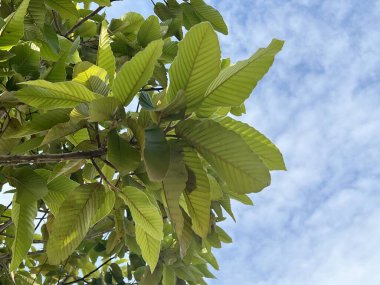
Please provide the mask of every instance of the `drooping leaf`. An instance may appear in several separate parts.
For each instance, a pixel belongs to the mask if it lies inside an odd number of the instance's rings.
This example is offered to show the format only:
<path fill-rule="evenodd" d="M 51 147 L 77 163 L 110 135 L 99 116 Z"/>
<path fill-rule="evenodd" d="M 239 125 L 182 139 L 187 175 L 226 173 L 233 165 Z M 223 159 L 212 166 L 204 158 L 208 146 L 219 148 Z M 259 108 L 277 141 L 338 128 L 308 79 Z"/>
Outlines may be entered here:
<path fill-rule="evenodd" d="M 236 133 L 241 136 L 243 140 L 247 143 L 253 152 L 260 157 L 263 162 L 268 168 L 270 170 L 286 170 L 285 164 L 281 153 L 277 147 L 267 138 L 262 134 L 252 127 L 247 124 L 234 120 L 228 117 L 225 117 L 218 122 L 224 127 Z"/>
<path fill-rule="evenodd" d="M 228 29 L 223 19 L 223 18 L 219 12 L 211 6 L 206 4 L 203 0 L 191 0 L 190 3 L 196 12 L 196 13 L 201 19 L 205 21 L 209 21 L 212 25 L 214 29 L 226 35 L 228 34 Z"/>
<path fill-rule="evenodd" d="M 139 151 L 131 146 L 129 142 L 119 136 L 116 131 L 111 131 L 108 136 L 107 160 L 115 166 L 119 170 L 122 175 L 126 175 L 133 171 L 140 165 L 141 159 Z"/>
<path fill-rule="evenodd" d="M 72 134 L 78 131 L 84 127 L 80 124 L 76 124 L 71 121 L 69 121 L 64 123 L 60 123 L 56 125 L 49 130 L 41 143 L 41 146 L 48 144 L 56 140 L 60 139 L 64 137 Z"/>
<path fill-rule="evenodd" d="M 23 0 L 15 12 L 8 16 L 6 20 L 4 25 L 0 28 L 0 50 L 10 50 L 13 46 L 17 44 L 24 34 L 24 18 L 26 14 L 29 3 L 29 0 Z"/>
<path fill-rule="evenodd" d="M 16 97 L 23 102 L 37 108 L 47 109 L 47 110 L 59 108 L 67 108 L 74 107 L 83 102 L 90 102 L 100 97 L 101 96 L 92 92 L 82 85 L 78 83 L 70 81 L 54 83 L 42 80 L 32 81 L 24 82 L 23 85 L 27 85 L 29 87 L 24 88 L 17 92 Z"/>
<path fill-rule="evenodd" d="M 106 70 L 109 76 L 109 80 L 111 85 L 112 85 L 115 73 L 116 68 L 115 65 L 115 58 L 111 49 L 110 42 L 110 40 L 107 29 L 107 24 L 104 20 L 102 23 L 101 30 L 99 37 L 99 45 L 97 57 L 97 65 L 102 68 Z"/>
<path fill-rule="evenodd" d="M 184 39 L 179 44 L 178 54 L 174 60 L 169 70 L 170 83 L 167 96 L 171 102 L 180 90 L 183 90 L 187 103 L 187 111 L 194 111 L 198 107 L 202 100 L 204 94 L 211 81 L 215 79 L 220 70 L 220 49 L 217 36 L 211 25 L 208 22 L 195 25 L 186 35 Z"/>
<path fill-rule="evenodd" d="M 140 226 L 145 232 L 157 240 L 162 240 L 163 236 L 163 224 L 162 217 L 158 208 L 151 202 L 146 194 L 142 191 L 136 188 L 129 186 L 122 188 L 120 196 L 124 201 L 128 207 L 136 224 Z"/>
<path fill-rule="evenodd" d="M 181 209 L 179 204 L 181 196 L 186 187 L 187 175 L 187 171 L 183 159 L 179 145 L 172 141 L 170 144 L 170 163 L 169 168 L 164 179 L 163 178 L 162 186 L 164 195 L 168 209 L 169 217 L 174 227 L 176 235 L 180 240 L 182 237 L 182 233 L 184 225 L 184 220 Z"/>
<path fill-rule="evenodd" d="M 79 18 L 79 14 L 72 0 L 45 0 L 45 3 L 53 9 L 60 15 L 65 19 L 69 19 L 75 21 Z"/>
<path fill-rule="evenodd" d="M 260 159 L 237 134 L 223 127 L 214 121 L 210 120 L 200 121 L 189 119 L 177 125 L 176 132 L 179 136 L 184 138 L 190 145 L 194 146 L 197 150 L 215 169 L 224 181 L 230 186 L 232 190 L 238 193 L 246 193 L 259 192 L 270 184 L 270 175 L 267 168 Z"/>
<path fill-rule="evenodd" d="M 125 116 L 124 110 L 120 103 L 120 101 L 113 97 L 103 97 L 92 101 L 89 105 L 89 114 L 88 118 L 89 122 L 95 122 L 110 121 L 114 120 L 117 116 L 118 115 L 122 116 L 124 114 Z"/>
<path fill-rule="evenodd" d="M 46 7 L 44 1 L 45 0 L 30 0 L 29 7 L 28 5 L 28 10 L 33 20 L 39 27 L 43 27 L 45 21 L 46 11 Z"/>
<path fill-rule="evenodd" d="M 141 252 L 144 259 L 148 264 L 151 271 L 152 273 L 155 269 L 159 258 L 161 241 L 158 239 L 156 239 L 146 232 L 145 229 L 141 225 L 137 224 L 136 227 L 136 240 L 141 249 Z"/>
<path fill-rule="evenodd" d="M 201 237 L 206 237 L 210 227 L 210 206 L 211 202 L 210 191 L 210 186 L 208 178 L 198 154 L 190 147 L 186 146 L 183 149 L 183 154 L 188 173 L 187 188 L 185 195 L 187 205 L 192 222 L 192 228 L 196 234 L 197 234 Z"/>
<path fill-rule="evenodd" d="M 105 197 L 105 192 L 104 188 L 101 184 L 96 183 L 90 184 L 81 185 L 72 191 L 66 198 L 59 209 L 58 213 L 54 220 L 48 241 L 46 247 L 46 251 L 48 258 L 48 262 L 53 265 L 58 264 L 65 260 L 79 245 L 84 238 L 91 225 L 91 222 Z"/>
<path fill-rule="evenodd" d="M 232 66 L 226 68 L 221 71 L 217 78 L 212 82 L 208 88 L 201 109 L 205 108 L 219 106 L 223 107 L 240 106 L 250 95 L 252 91 L 257 84 L 263 77 L 269 69 L 273 62 L 275 56 L 282 48 L 284 42 L 279 40 L 274 39 L 268 47 L 263 49 L 259 49 L 252 57 L 247 60 L 239 62 Z"/>
<path fill-rule="evenodd" d="M 109 189 L 107 188 L 109 187 L 105 187 L 105 193 L 104 198 L 101 202 L 94 216 L 91 221 L 91 225 L 93 225 L 105 217 L 109 214 L 110 214 L 115 204 L 116 197 L 114 192 Z"/>
<path fill-rule="evenodd" d="M 128 105 L 132 100 L 137 93 L 147 82 L 151 77 L 153 73 L 154 67 L 157 60 L 160 56 L 162 52 L 163 42 L 162 40 L 156 40 L 158 41 L 151 42 L 144 50 L 140 52 L 129 61 L 123 65 L 116 77 L 113 86 L 112 95 L 119 99 L 124 105 Z"/>
<path fill-rule="evenodd" d="M 137 38 L 142 47 L 146 47 L 150 42 L 160 39 L 161 37 L 160 25 L 157 17 L 153 16 L 149 16 L 141 26 L 137 36 Z"/>
<path fill-rule="evenodd" d="M 15 225 L 15 235 L 14 240 L 12 246 L 12 258 L 10 266 L 10 271 L 15 271 L 19 266 L 22 261 L 26 256 L 33 242 L 34 226 L 35 228 L 34 221 L 37 215 L 37 200 L 32 200 L 27 203 L 20 204 L 16 202 L 18 199 L 16 194 L 13 201 L 12 205 L 12 220 Z"/>
<path fill-rule="evenodd" d="M 145 129 L 145 141 L 144 154 L 143 158 L 149 178 L 153 181 L 161 181 L 165 176 L 168 170 L 170 162 L 170 148 L 163 132 L 157 125 L 153 125 Z"/>
<path fill-rule="evenodd" d="M 163 270 L 163 276 L 162 285 L 176 285 L 176 281 L 177 279 L 174 271 L 170 266 L 166 265 L 164 265 Z"/>

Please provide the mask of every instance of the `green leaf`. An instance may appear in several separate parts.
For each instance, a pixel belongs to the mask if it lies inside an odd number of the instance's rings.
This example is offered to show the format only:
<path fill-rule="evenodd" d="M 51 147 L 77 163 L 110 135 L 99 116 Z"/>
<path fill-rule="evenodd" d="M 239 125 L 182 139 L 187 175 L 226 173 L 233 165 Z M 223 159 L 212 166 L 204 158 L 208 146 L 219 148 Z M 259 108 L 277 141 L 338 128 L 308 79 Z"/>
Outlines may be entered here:
<path fill-rule="evenodd" d="M 183 154 L 188 173 L 187 188 L 185 195 L 186 202 L 192 222 L 192 228 L 195 233 L 204 238 L 207 236 L 210 226 L 210 207 L 211 203 L 210 190 L 210 186 L 207 174 L 202 165 L 202 163 L 197 153 L 190 147 L 183 147 Z"/>
<path fill-rule="evenodd" d="M 29 0 L 23 0 L 19 6 L 16 11 L 6 18 L 5 23 L 0 30 L 0 50 L 10 50 L 13 46 L 17 44 L 19 40 L 23 37 L 24 33 L 24 18 L 26 14 L 29 3 Z"/>
<path fill-rule="evenodd" d="M 31 79 L 35 79 L 39 77 L 40 61 L 40 54 L 38 48 L 34 44 L 28 43 L 23 43 L 25 44 L 20 44 L 12 48 L 11 51 L 15 56 L 8 61 L 13 70 L 19 73 L 25 77 Z"/>
<path fill-rule="evenodd" d="M 161 241 L 157 239 L 156 239 L 147 233 L 141 225 L 137 224 L 136 225 L 136 240 L 138 244 L 141 249 L 142 256 L 149 266 L 149 267 L 152 273 L 156 267 L 159 258 Z"/>
<path fill-rule="evenodd" d="M 45 196 L 48 192 L 47 184 L 45 180 L 33 170 L 27 167 L 21 167 L 23 168 L 18 168 L 13 171 L 12 175 L 9 179 L 10 184 L 17 189 L 17 195 L 16 202 L 23 205 L 40 199 Z"/>
<path fill-rule="evenodd" d="M 74 67 L 73 78 L 73 82 L 77 82 L 82 84 L 92 91 L 101 95 L 107 96 L 109 92 L 107 71 L 106 70 L 95 65 L 89 62 L 80 62 Z"/>
<path fill-rule="evenodd" d="M 97 66 L 98 66 L 106 70 L 109 76 L 109 80 L 111 85 L 112 85 L 115 73 L 116 67 L 115 62 L 115 58 L 112 51 L 110 44 L 110 40 L 107 29 L 107 23 L 103 20 L 99 37 L 99 44 L 97 58 Z"/>
<path fill-rule="evenodd" d="M 165 177 L 162 183 L 162 187 L 168 210 L 169 217 L 174 227 L 177 237 L 181 240 L 184 224 L 184 218 L 179 204 L 181 196 L 186 187 L 187 175 L 187 171 L 184 163 L 183 158 L 180 147 L 173 141 L 171 141 L 170 146 L 170 163 L 169 168 Z"/>
<path fill-rule="evenodd" d="M 34 137 L 16 146 L 12 149 L 12 154 L 24 154 L 29 152 L 30 151 L 35 149 L 40 146 L 41 143 L 44 138 L 45 137 Z"/>
<path fill-rule="evenodd" d="M 67 54 L 63 53 L 58 60 L 54 65 L 45 78 L 45 80 L 52 82 L 61 82 L 66 80 L 66 64 Z"/>
<path fill-rule="evenodd" d="M 163 270 L 163 276 L 162 285 L 176 285 L 176 281 L 177 279 L 174 271 L 170 266 L 166 265 L 164 265 Z"/>
<path fill-rule="evenodd" d="M 276 39 L 275 38 L 267 48 L 259 49 L 252 57 L 247 60 L 239 62 L 232 66 L 223 69 L 218 76 L 210 85 L 207 90 L 201 109 L 210 107 L 221 106 L 221 107 L 240 106 L 250 95 L 252 91 L 257 84 L 263 77 L 269 69 L 273 62 L 275 56 L 282 48 L 284 42 Z"/>
<path fill-rule="evenodd" d="M 209 21 L 212 25 L 215 30 L 220 32 L 226 35 L 228 34 L 228 29 L 223 19 L 223 18 L 219 12 L 211 6 L 207 5 L 203 0 L 191 0 L 190 3 L 200 18 L 201 18 L 205 21 Z"/>
<path fill-rule="evenodd" d="M 44 23 L 45 23 L 46 9 L 45 5 L 44 0 L 30 0 L 28 11 L 30 14 L 33 20 L 39 27 L 43 27 Z"/>
<path fill-rule="evenodd" d="M 37 215 L 37 201 L 32 200 L 27 203 L 21 204 L 17 203 L 18 198 L 17 197 L 18 193 L 16 193 L 13 201 L 12 212 L 12 220 L 15 226 L 15 237 L 12 246 L 12 257 L 10 267 L 10 271 L 15 271 L 19 266 L 22 261 L 27 255 L 28 251 L 33 243 L 34 226 L 35 228 L 34 221 Z"/>
<path fill-rule="evenodd" d="M 187 101 L 187 111 L 191 112 L 197 109 L 202 100 L 204 93 L 211 82 L 218 74 L 220 70 L 220 49 L 218 39 L 216 34 L 212 27 L 209 23 L 202 23 L 193 27 L 186 35 L 184 39 L 179 44 L 178 54 L 174 60 L 169 70 L 170 83 L 167 96 L 171 102 L 180 90 L 183 90 Z"/>
<path fill-rule="evenodd" d="M 134 222 L 142 228 L 148 234 L 157 240 L 162 240 L 163 236 L 163 223 L 161 214 L 158 208 L 151 202 L 146 194 L 142 191 L 133 187 L 129 186 L 123 188 L 121 193 L 119 193 L 120 197 L 124 200 L 128 207 L 131 212 Z"/>
<path fill-rule="evenodd" d="M 130 143 L 119 136 L 116 131 L 111 131 L 108 136 L 108 140 L 107 159 L 110 163 L 116 167 L 122 175 L 126 175 L 135 170 L 141 163 L 141 159 L 139 151 L 131 146 Z"/>
<path fill-rule="evenodd" d="M 176 133 L 190 143 L 215 169 L 223 180 L 230 186 L 232 190 L 238 193 L 244 193 L 259 192 L 270 184 L 270 176 L 269 171 L 259 158 L 237 134 L 223 127 L 216 122 L 211 120 L 199 121 L 190 119 L 177 125 L 176 129 Z"/>
<path fill-rule="evenodd" d="M 73 190 L 79 186 L 79 184 L 68 177 L 63 175 L 57 177 L 52 180 L 47 184 L 48 192 L 43 198 L 43 200 L 46 204 L 54 216 L 57 216 L 60 207 L 67 197 Z M 52 172 L 45 169 L 37 169 L 36 172 L 46 180 L 48 180 Z"/>
<path fill-rule="evenodd" d="M 89 116 L 88 118 L 89 122 L 97 122 L 110 121 L 114 120 L 117 115 L 120 114 L 124 114 L 125 116 L 124 110 L 120 103 L 120 101 L 113 97 L 103 97 L 92 101 L 89 105 Z"/>
<path fill-rule="evenodd" d="M 41 146 L 45 145 L 69 135 L 74 133 L 83 128 L 83 126 L 79 124 L 75 124 L 71 121 L 63 123 L 60 123 L 53 127 L 48 131 L 41 144 Z"/>
<path fill-rule="evenodd" d="M 70 119 L 68 115 L 68 109 L 60 109 L 58 110 L 49 111 L 43 114 L 39 114 L 32 117 L 32 120 L 25 124 L 21 129 L 17 130 L 7 133 L 6 137 L 15 138 L 19 138 L 40 133 L 47 130 L 60 123 L 66 122 Z"/>
<path fill-rule="evenodd" d="M 137 38 L 139 42 L 142 47 L 146 47 L 149 43 L 155 40 L 157 40 L 161 38 L 161 34 L 159 21 L 157 17 L 153 16 L 149 16 L 141 26 L 137 36 Z"/>
<path fill-rule="evenodd" d="M 109 215 L 113 208 L 114 207 L 116 198 L 115 193 L 106 187 L 105 190 L 105 194 L 104 198 L 96 211 L 95 215 L 92 219 L 91 221 L 91 225 L 93 225 L 104 218 L 108 215 Z"/>
<path fill-rule="evenodd" d="M 241 136 L 255 154 L 258 155 L 263 162 L 268 168 L 270 170 L 287 170 L 281 153 L 277 147 L 267 138 L 262 134 L 252 127 L 247 124 L 235 120 L 228 117 L 226 117 L 218 121 L 219 124 Z"/>
<path fill-rule="evenodd" d="M 44 109 L 69 108 L 77 105 L 83 102 L 90 102 L 100 97 L 100 96 L 90 91 L 85 87 L 78 83 L 70 81 L 54 83 L 42 80 L 35 80 L 21 83 L 29 87 L 22 89 L 16 93 L 16 97 L 21 101 L 34 107 Z"/>
<path fill-rule="evenodd" d="M 144 157 L 144 161 L 149 178 L 153 181 L 161 181 L 165 176 L 168 170 L 170 162 L 170 148 L 166 140 L 164 132 L 156 125 L 153 125 L 145 129 L 145 138 Z"/>
<path fill-rule="evenodd" d="M 183 11 L 183 23 L 187 30 L 191 29 L 192 26 L 194 26 L 199 23 L 203 21 L 202 20 L 196 13 L 193 7 L 187 3 L 186 4 L 185 2 L 180 4 Z"/>
<path fill-rule="evenodd" d="M 112 95 L 119 99 L 124 105 L 128 105 L 132 100 L 137 93 L 147 82 L 151 77 L 153 73 L 154 67 L 157 60 L 160 56 L 162 52 L 163 42 L 162 40 L 158 40 L 150 43 L 144 50 L 136 55 L 129 61 L 123 65 L 116 77 L 114 82 L 113 87 Z"/>
<path fill-rule="evenodd" d="M 73 21 L 75 21 L 79 18 L 79 14 L 73 1 L 69 0 L 45 0 L 45 3 L 57 12 L 64 19 L 69 19 Z"/>
<path fill-rule="evenodd" d="M 59 209 L 58 213 L 53 222 L 50 234 L 49 239 L 46 245 L 46 251 L 49 264 L 55 265 L 64 261 L 79 245 L 84 238 L 90 228 L 92 219 L 95 217 L 97 211 L 105 197 L 105 189 L 101 184 L 96 183 L 90 184 L 81 185 L 71 192 L 66 198 Z"/>

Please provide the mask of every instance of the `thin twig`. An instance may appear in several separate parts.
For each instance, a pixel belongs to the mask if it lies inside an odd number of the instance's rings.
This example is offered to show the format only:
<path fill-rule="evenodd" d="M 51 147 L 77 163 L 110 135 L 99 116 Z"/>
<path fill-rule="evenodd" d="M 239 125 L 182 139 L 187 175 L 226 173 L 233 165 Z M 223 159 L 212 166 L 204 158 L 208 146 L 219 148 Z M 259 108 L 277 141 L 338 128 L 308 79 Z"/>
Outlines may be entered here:
<path fill-rule="evenodd" d="M 13 238 L 14 240 L 15 236 L 10 234 L 4 233 L 0 233 L 0 236 L 8 237 L 9 238 Z M 33 239 L 33 243 L 37 244 L 38 243 L 46 243 L 47 241 L 45 240 Z"/>
<path fill-rule="evenodd" d="M 74 160 L 89 159 L 102 156 L 107 152 L 105 148 L 95 150 L 91 151 L 81 151 L 68 153 L 56 154 L 44 154 L 28 155 L 0 156 L 0 165 L 14 165 L 34 163 L 38 164 L 49 163 L 56 163 L 62 161 L 70 160 Z"/>
<path fill-rule="evenodd" d="M 96 268 L 87 274 L 80 278 L 70 282 L 64 283 L 62 284 L 66 285 L 70 284 L 79 283 L 81 281 L 85 281 L 86 278 L 90 276 L 97 271 L 102 267 L 108 263 L 113 259 L 116 257 L 114 256 L 112 257 L 111 257 L 104 262 Z"/>
<path fill-rule="evenodd" d="M 98 123 L 95 123 L 95 129 L 94 127 L 95 131 L 95 133 L 96 141 L 99 149 L 100 148 L 102 147 L 100 139 L 99 130 L 99 128 Z"/>
<path fill-rule="evenodd" d="M 97 171 L 102 179 L 106 182 L 106 184 L 110 186 L 112 190 L 115 190 L 113 191 L 117 192 L 120 190 L 110 182 L 100 168 L 95 161 L 95 159 L 93 158 L 91 158 L 91 161 Z"/>
<path fill-rule="evenodd" d="M 35 231 L 36 231 L 42 222 L 45 218 L 48 213 L 45 212 L 43 216 L 41 217 L 34 230 Z"/>
<path fill-rule="evenodd" d="M 11 220 L 9 220 L 4 223 L 5 224 L 0 225 L 0 234 L 13 224 L 13 221 Z"/>
<path fill-rule="evenodd" d="M 93 11 L 85 17 L 83 18 L 75 24 L 72 28 L 67 31 L 64 35 L 66 37 L 68 36 L 78 28 L 85 22 L 92 17 L 97 14 L 103 9 L 106 7 L 104 6 L 99 6 L 98 8 Z"/>

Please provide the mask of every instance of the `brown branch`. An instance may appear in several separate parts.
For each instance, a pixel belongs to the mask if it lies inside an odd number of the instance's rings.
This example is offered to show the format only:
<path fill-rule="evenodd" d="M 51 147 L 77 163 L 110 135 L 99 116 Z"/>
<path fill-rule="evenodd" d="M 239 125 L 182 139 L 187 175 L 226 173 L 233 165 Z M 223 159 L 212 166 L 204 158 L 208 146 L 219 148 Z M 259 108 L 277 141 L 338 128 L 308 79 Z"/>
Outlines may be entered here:
<path fill-rule="evenodd" d="M 0 165 L 14 165 L 34 163 L 36 164 L 51 163 L 56 163 L 62 161 L 70 160 L 74 160 L 89 159 L 102 156 L 107 152 L 105 148 L 95 150 L 91 151 L 81 151 L 68 153 L 56 154 L 48 154 L 24 155 L 16 155 L 12 156 L 10 155 L 4 156 L 0 156 Z"/>
<path fill-rule="evenodd" d="M 104 6 L 99 6 L 99 7 L 86 16 L 75 24 L 75 25 L 64 34 L 65 37 L 67 37 L 78 28 L 85 22 L 89 19 L 97 14 L 103 9 L 106 7 Z"/>
<path fill-rule="evenodd" d="M 9 238 L 13 238 L 14 240 L 15 236 L 10 234 L 4 233 L 0 233 L 0 236 L 8 237 Z M 46 243 L 47 241 L 45 240 L 33 239 L 33 243 Z"/>
<path fill-rule="evenodd" d="M 119 189 L 110 182 L 100 168 L 97 164 L 94 158 L 91 158 L 91 161 L 101 178 L 105 181 L 107 185 L 109 185 L 112 190 L 116 192 L 119 192 Z"/>
<path fill-rule="evenodd" d="M 90 276 L 97 271 L 102 267 L 108 263 L 113 259 L 116 257 L 114 256 L 112 257 L 111 257 L 104 262 L 96 268 L 87 274 L 80 278 L 70 282 L 64 283 L 63 283 L 64 285 L 78 283 L 81 281 L 85 281 L 86 278 Z"/>
<path fill-rule="evenodd" d="M 9 220 L 4 223 L 0 225 L 0 234 L 4 231 L 10 226 L 13 224 L 12 220 Z"/>

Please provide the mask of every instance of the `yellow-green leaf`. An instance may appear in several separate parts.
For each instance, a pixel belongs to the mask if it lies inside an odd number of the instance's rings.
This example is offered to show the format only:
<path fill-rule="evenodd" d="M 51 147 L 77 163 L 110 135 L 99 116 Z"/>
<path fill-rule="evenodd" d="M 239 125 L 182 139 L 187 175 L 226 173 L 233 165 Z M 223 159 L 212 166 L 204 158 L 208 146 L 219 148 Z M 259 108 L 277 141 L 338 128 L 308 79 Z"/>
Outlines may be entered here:
<path fill-rule="evenodd" d="M 258 155 L 263 162 L 268 168 L 270 170 L 287 170 L 281 153 L 277 147 L 267 138 L 257 130 L 247 124 L 240 122 L 228 117 L 226 117 L 218 121 L 222 126 L 236 133 L 241 136 L 243 140 L 247 143 L 253 152 Z"/>
<path fill-rule="evenodd" d="M 53 222 L 48 242 L 47 241 L 46 250 L 49 264 L 55 265 L 60 263 L 70 256 L 73 251 L 77 248 L 86 235 L 91 225 L 91 221 L 95 216 L 97 211 L 105 197 L 105 192 L 104 188 L 101 184 L 96 183 L 90 184 L 81 185 L 72 191 L 66 198 L 59 209 L 58 213 Z"/>
<path fill-rule="evenodd" d="M 151 42 L 155 40 L 157 40 L 161 38 L 161 34 L 159 21 L 157 17 L 152 15 L 153 16 L 149 16 L 141 26 L 137 36 L 137 40 L 138 40 L 141 46 L 145 47 Z"/>
<path fill-rule="evenodd" d="M 210 85 L 207 90 L 201 109 L 219 106 L 223 107 L 240 106 L 250 95 L 254 88 L 267 72 L 273 63 L 275 55 L 282 49 L 284 42 L 279 40 L 274 39 L 267 48 L 259 49 L 252 57 L 247 60 L 241 61 L 233 65 L 222 70 L 220 73 Z"/>
<path fill-rule="evenodd" d="M 159 258 L 161 241 L 157 239 L 156 239 L 147 233 L 141 225 L 137 224 L 136 225 L 136 240 L 138 244 L 141 249 L 141 252 L 144 259 L 148 264 L 151 271 L 152 272 L 153 272 L 157 264 Z"/>
<path fill-rule="evenodd" d="M 183 40 L 179 44 L 178 53 L 169 70 L 170 83 L 167 96 L 170 102 L 174 99 L 179 91 L 183 89 L 187 104 L 187 111 L 194 111 L 198 107 L 202 100 L 206 90 L 209 85 L 215 78 L 218 74 L 220 70 L 220 49 L 218 39 L 216 34 L 212 27 L 209 23 L 205 22 L 195 26 L 188 32 Z"/>
<path fill-rule="evenodd" d="M 114 82 L 112 91 L 112 95 L 125 105 L 128 105 L 141 88 L 146 84 L 153 74 L 155 64 L 157 60 L 160 56 L 162 52 L 163 42 L 162 40 L 158 40 L 150 43 L 144 50 L 136 55 L 129 61 L 124 64 L 117 75 Z"/>
<path fill-rule="evenodd" d="M 22 261 L 26 256 L 33 242 L 34 226 L 35 228 L 34 221 L 37 215 L 37 201 L 35 200 L 28 203 L 21 204 L 17 203 L 17 194 L 16 192 L 12 205 L 12 220 L 15 225 L 15 237 L 12 246 L 12 258 L 10 266 L 10 271 L 15 271 L 19 266 Z"/>
<path fill-rule="evenodd" d="M 69 19 L 74 21 L 78 19 L 79 18 L 79 14 L 73 1 L 69 0 L 45 0 L 45 3 L 53 9 L 60 15 L 61 15 L 63 19 Z"/>
<path fill-rule="evenodd" d="M 111 85 L 112 85 L 116 69 L 115 60 L 110 44 L 110 40 L 107 29 L 107 25 L 106 21 L 103 21 L 102 24 L 100 33 L 99 38 L 99 45 L 97 57 L 97 65 L 102 68 L 106 70 L 109 76 L 109 80 Z"/>
<path fill-rule="evenodd" d="M 24 33 L 24 18 L 26 14 L 29 3 L 29 0 L 23 0 L 15 12 L 10 15 L 6 18 L 5 24 L 1 27 L 0 32 L 0 50 L 10 50 L 13 46 L 17 44 L 19 40 L 23 37 Z"/>
<path fill-rule="evenodd" d="M 244 193 L 259 192 L 270 184 L 270 176 L 269 171 L 258 156 L 254 153 L 239 135 L 234 132 L 227 129 L 212 120 L 207 120 L 201 121 L 189 119 L 177 125 L 176 129 L 176 133 L 187 141 L 191 145 L 214 167 L 218 174 L 230 187 L 234 191 L 238 193 Z"/>
<path fill-rule="evenodd" d="M 124 187 L 119 195 L 124 201 L 127 205 L 129 209 L 136 224 L 143 228 L 147 233 L 157 240 L 162 240 L 163 236 L 163 222 L 161 214 L 158 208 L 150 201 L 148 197 L 143 191 L 138 189 L 134 187 L 128 186 L 129 187 Z"/>
<path fill-rule="evenodd" d="M 223 18 L 219 12 L 211 6 L 206 4 L 203 0 L 191 0 L 190 3 L 191 5 L 194 9 L 196 13 L 201 19 L 205 21 L 209 21 L 212 25 L 214 29 L 226 35 L 228 34 L 228 29 L 223 19 Z"/>

